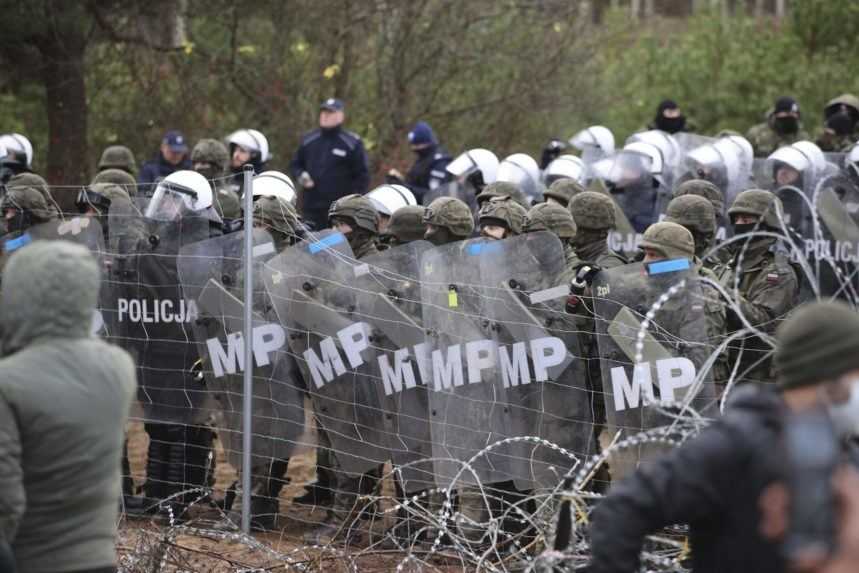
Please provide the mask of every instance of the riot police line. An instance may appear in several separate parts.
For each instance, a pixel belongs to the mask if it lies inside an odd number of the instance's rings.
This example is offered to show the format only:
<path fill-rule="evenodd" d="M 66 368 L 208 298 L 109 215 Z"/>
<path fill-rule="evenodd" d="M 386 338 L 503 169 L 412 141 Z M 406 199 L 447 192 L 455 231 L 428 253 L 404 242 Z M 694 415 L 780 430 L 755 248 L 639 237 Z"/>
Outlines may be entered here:
<path fill-rule="evenodd" d="M 713 305 L 752 331 L 760 328 L 757 362 L 766 361 L 767 336 L 784 312 L 761 324 L 744 315 L 742 296 L 714 303 L 710 281 L 718 282 L 728 298 L 742 290 L 742 262 L 755 242 L 774 234 L 783 237 L 765 246 L 772 269 L 761 277 L 761 284 L 781 286 L 784 272 L 807 284 L 790 297 L 837 295 L 851 300 L 855 275 L 851 262 L 805 247 L 808 241 L 852 240 L 851 180 L 825 162 L 816 165 L 813 149 L 801 146 L 774 155 L 760 172 L 777 180 L 778 169 L 789 165 L 799 177 L 773 188 L 773 196 L 750 196 L 752 165 L 721 188 L 723 228 L 733 237 L 723 249 L 715 242 L 698 264 L 694 249 L 669 252 L 663 259 L 603 268 L 589 259 L 572 263 L 566 256 L 567 239 L 550 229 L 521 233 L 532 219 L 520 202 L 491 194 L 503 189 L 478 162 L 455 174 L 430 202 L 458 196 L 476 213 L 480 228 L 502 227 L 501 237 L 452 232 L 453 241 L 411 241 L 377 252 L 354 239 L 363 222 L 371 242 L 377 240 L 379 210 L 352 197 L 330 211 L 334 227 L 338 217 L 352 222 L 350 231 L 305 229 L 291 204 L 288 178 L 279 189 L 265 190 L 263 173 L 254 184 L 254 228 L 228 233 L 213 206 L 211 186 L 202 176 L 182 171 L 161 181 L 150 198 L 89 187 L 80 200 L 89 217 L 62 219 L 33 185 L 11 186 L 7 197 L 22 220 L 5 241 L 9 251 L 41 238 L 65 238 L 87 245 L 104 265 L 100 334 L 129 350 L 137 358 L 142 414 L 150 437 L 145 494 L 149 500 L 175 499 L 186 505 L 185 489 L 211 486 L 213 427 L 236 467 L 241 453 L 241 373 L 253 367 L 254 389 L 253 491 L 255 516 L 275 515 L 288 464 L 305 432 L 305 397 L 309 397 L 317 429 L 326 436 L 335 466 L 333 488 L 368 475 L 392 460 L 398 485 L 406 494 L 438 487 L 461 490 L 477 484 L 496 484 L 515 492 L 555 488 L 598 450 L 601 432 L 632 434 L 670 424 L 672 408 L 689 415 L 717 416 L 721 389 L 736 382 L 744 371 L 714 377 L 713 360 L 729 331 L 712 332 Z M 619 227 L 642 235 L 665 216 L 680 184 L 709 174 L 692 152 L 720 142 L 699 142 L 687 153 L 670 141 L 667 148 L 635 140 L 601 166 L 588 165 L 579 185 L 608 200 Z M 244 364 L 242 240 L 249 231 L 254 241 L 253 364 Z M 699 272 L 730 246 L 731 273 L 710 277 Z M 652 454 L 639 448 L 609 462 L 616 470 Z M 746 213 L 757 218 L 750 228 L 732 228 L 731 219 Z M 534 181 L 535 196 L 523 198 L 526 206 L 540 201 L 542 181 Z M 519 437 L 535 437 L 539 443 L 508 441 Z M 659 237 L 652 236 L 650 248 L 659 251 Z M 434 225 L 428 212 L 420 225 Z"/>

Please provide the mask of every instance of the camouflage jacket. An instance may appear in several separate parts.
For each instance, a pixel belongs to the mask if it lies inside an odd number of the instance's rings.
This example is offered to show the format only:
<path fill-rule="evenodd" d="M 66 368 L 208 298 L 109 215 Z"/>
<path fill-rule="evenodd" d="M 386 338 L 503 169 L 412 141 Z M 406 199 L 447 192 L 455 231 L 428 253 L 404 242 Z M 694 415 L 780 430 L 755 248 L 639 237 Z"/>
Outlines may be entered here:
<path fill-rule="evenodd" d="M 800 127 L 796 134 L 790 135 L 779 134 L 771 127 L 769 123 L 765 122 L 754 126 L 747 132 L 746 137 L 753 147 L 755 157 L 767 157 L 780 147 L 788 146 L 799 141 L 811 139 L 809 134 Z"/>
<path fill-rule="evenodd" d="M 727 333 L 733 333 L 745 327 L 737 311 L 754 327 L 771 336 L 778 325 L 797 302 L 799 278 L 784 253 L 777 251 L 775 239 L 756 240 L 744 253 L 742 247 L 727 265 L 718 267 L 715 271 L 720 283 L 736 305 L 737 309 L 729 307 L 727 314 Z M 742 380 L 773 381 L 771 358 L 772 347 L 755 335 L 749 335 L 733 343 L 730 350 L 732 359 L 737 357 L 742 346 L 742 364 L 739 370 Z"/>

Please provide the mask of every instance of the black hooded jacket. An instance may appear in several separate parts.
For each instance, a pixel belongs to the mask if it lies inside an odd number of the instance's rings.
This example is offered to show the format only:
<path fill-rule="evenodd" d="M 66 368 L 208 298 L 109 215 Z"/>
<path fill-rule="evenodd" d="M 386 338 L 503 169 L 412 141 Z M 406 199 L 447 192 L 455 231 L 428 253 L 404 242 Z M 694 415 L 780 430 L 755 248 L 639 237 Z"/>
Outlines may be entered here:
<path fill-rule="evenodd" d="M 689 539 L 692 550 L 692 570 L 696 573 L 780 573 L 786 569 L 777 545 L 759 535 L 759 497 L 766 486 L 778 479 L 780 472 L 779 445 L 785 406 L 776 391 L 749 386 L 737 390 L 724 417 L 714 422 L 698 436 L 653 463 L 643 464 L 636 473 L 613 487 L 607 497 L 597 505 L 592 515 L 591 538 L 593 555 L 589 573 L 631 573 L 639 571 L 640 555 L 645 536 L 671 524 L 689 524 Z"/>

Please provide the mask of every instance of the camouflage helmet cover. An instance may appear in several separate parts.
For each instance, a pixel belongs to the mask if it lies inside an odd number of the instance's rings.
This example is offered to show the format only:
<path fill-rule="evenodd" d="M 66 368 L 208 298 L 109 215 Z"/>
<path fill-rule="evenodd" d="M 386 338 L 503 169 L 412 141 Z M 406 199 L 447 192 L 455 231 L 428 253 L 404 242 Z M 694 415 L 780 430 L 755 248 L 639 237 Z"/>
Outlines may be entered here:
<path fill-rule="evenodd" d="M 300 219 L 294 207 L 287 201 L 281 198 L 272 196 L 262 196 L 254 202 L 253 209 L 253 215 L 254 219 L 266 225 L 275 231 L 287 236 L 294 236 L 298 234 L 298 230 L 301 226 Z"/>
<path fill-rule="evenodd" d="M 59 214 L 47 183 L 44 178 L 34 173 L 25 172 L 17 174 L 10 178 L 6 185 L 7 192 L 17 188 L 32 188 L 39 192 L 42 196 L 47 209 L 55 214 Z"/>
<path fill-rule="evenodd" d="M 653 249 L 668 259 L 679 258 L 693 259 L 695 252 L 695 244 L 691 233 L 684 227 L 676 223 L 663 221 L 649 226 L 644 233 L 640 247 Z"/>
<path fill-rule="evenodd" d="M 716 227 L 715 211 L 712 204 L 703 197 L 689 194 L 677 197 L 671 200 L 667 206 L 665 221 L 676 223 L 692 231 L 706 235 L 715 233 Z"/>
<path fill-rule="evenodd" d="M 424 210 L 423 223 L 446 228 L 455 236 L 466 237 L 470 236 L 474 230 L 475 225 L 471 210 L 465 202 L 452 197 L 439 197 L 431 202 Z"/>
<path fill-rule="evenodd" d="M 97 167 L 99 171 L 107 169 L 119 169 L 131 174 L 136 173 L 137 169 L 136 161 L 133 153 L 128 147 L 120 145 L 114 145 L 106 148 L 102 154 Z"/>
<path fill-rule="evenodd" d="M 528 211 L 510 196 L 493 197 L 483 204 L 478 213 L 478 220 L 481 225 L 499 222 L 515 235 L 521 234 Z"/>
<path fill-rule="evenodd" d="M 0 206 L 4 212 L 8 209 L 14 209 L 20 211 L 27 211 L 37 220 L 43 222 L 48 221 L 56 217 L 57 213 L 47 201 L 41 191 L 35 187 L 29 186 L 17 186 L 8 190 L 1 203 Z"/>
<path fill-rule="evenodd" d="M 712 205 L 717 214 L 724 212 L 724 197 L 722 191 L 713 183 L 709 181 L 700 179 L 693 179 L 684 182 L 676 187 L 673 194 L 674 198 L 687 195 L 696 195 L 707 199 Z"/>
<path fill-rule="evenodd" d="M 740 193 L 735 199 L 728 211 L 729 216 L 739 215 L 742 214 L 755 216 L 762 219 L 763 223 L 772 228 L 777 229 L 781 228 L 780 216 L 783 212 L 783 207 L 779 198 L 769 191 L 761 189 L 750 189 Z"/>
<path fill-rule="evenodd" d="M 615 211 L 614 204 L 611 198 L 601 193 L 593 191 L 585 191 L 573 197 L 568 207 L 578 228 L 596 230 L 607 230 L 615 227 Z"/>
<path fill-rule="evenodd" d="M 398 208 L 391 216 L 390 220 L 386 229 L 385 234 L 395 236 L 400 242 L 404 243 L 422 239 L 424 235 L 426 228 L 424 221 L 424 214 L 425 208 L 417 205 L 410 205 Z"/>
<path fill-rule="evenodd" d="M 561 205 L 548 203 L 541 203 L 536 205 L 527 213 L 523 227 L 523 232 L 548 231 L 553 233 L 561 239 L 568 239 L 574 237 L 577 230 L 575 222 L 569 210 Z"/>
<path fill-rule="evenodd" d="M 545 198 L 552 198 L 558 201 L 564 206 L 568 206 L 573 197 L 580 193 L 585 191 L 585 188 L 576 180 L 569 178 L 563 178 L 553 182 L 543 194 Z"/>
<path fill-rule="evenodd" d="M 378 213 L 370 200 L 359 194 L 352 194 L 343 197 L 333 202 L 330 206 L 328 215 L 329 221 L 334 217 L 339 217 L 351 220 L 358 228 L 362 228 L 375 234 L 378 233 Z"/>
<path fill-rule="evenodd" d="M 122 186 L 131 196 L 136 195 L 137 191 L 136 181 L 133 176 L 123 170 L 110 168 L 100 172 L 91 180 L 91 185 L 105 183 L 109 183 Z"/>
<path fill-rule="evenodd" d="M 495 197 L 511 197 L 513 200 L 527 209 L 529 205 L 528 201 L 524 194 L 517 185 L 509 182 L 497 181 L 486 186 L 476 197 L 477 204 L 481 206 L 487 201 Z"/>
<path fill-rule="evenodd" d="M 225 145 L 220 140 L 209 138 L 205 138 L 198 141 L 192 150 L 190 158 L 192 163 L 203 162 L 210 163 L 216 167 L 221 173 L 225 173 L 229 165 L 230 159 L 230 155 Z"/>

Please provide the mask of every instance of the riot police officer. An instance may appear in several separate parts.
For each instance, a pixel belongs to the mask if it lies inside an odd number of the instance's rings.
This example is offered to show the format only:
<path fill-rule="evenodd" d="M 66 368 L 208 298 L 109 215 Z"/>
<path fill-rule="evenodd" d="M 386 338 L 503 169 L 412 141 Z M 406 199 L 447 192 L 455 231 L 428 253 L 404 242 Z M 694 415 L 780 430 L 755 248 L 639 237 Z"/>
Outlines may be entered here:
<path fill-rule="evenodd" d="M 418 121 L 408 134 L 408 140 L 411 150 L 416 156 L 416 160 L 410 168 L 405 177 L 395 169 L 389 171 L 387 177 L 390 183 L 398 183 L 406 185 L 413 193 L 418 202 L 422 202 L 424 194 L 428 191 L 436 189 L 451 178 L 446 168 L 453 158 L 441 147 L 432 128 L 427 122 Z"/>
<path fill-rule="evenodd" d="M 509 196 L 493 197 L 484 203 L 479 212 L 478 219 L 480 230 L 480 235 L 489 239 L 500 240 L 521 234 L 527 213 L 526 209 Z"/>
<path fill-rule="evenodd" d="M 405 206 L 397 209 L 391 216 L 385 231 L 379 235 L 379 250 L 391 248 L 411 242 L 423 239 L 425 234 L 426 226 L 424 222 L 424 215 L 425 207 L 415 205 L 413 206 Z"/>
<path fill-rule="evenodd" d="M 375 241 L 378 234 L 378 214 L 372 203 L 362 195 L 353 194 L 342 197 L 331 204 L 328 215 L 331 227 L 345 235 L 355 257 L 359 259 L 378 252 L 375 245 Z"/>
<path fill-rule="evenodd" d="M 108 169 L 119 169 L 134 177 L 137 171 L 137 166 L 135 157 L 133 153 L 128 147 L 120 145 L 115 145 L 106 147 L 101 156 L 96 169 L 99 173 Z"/>

